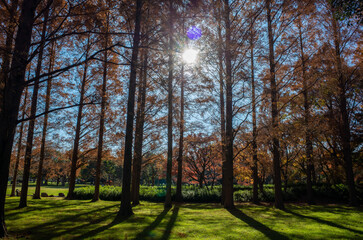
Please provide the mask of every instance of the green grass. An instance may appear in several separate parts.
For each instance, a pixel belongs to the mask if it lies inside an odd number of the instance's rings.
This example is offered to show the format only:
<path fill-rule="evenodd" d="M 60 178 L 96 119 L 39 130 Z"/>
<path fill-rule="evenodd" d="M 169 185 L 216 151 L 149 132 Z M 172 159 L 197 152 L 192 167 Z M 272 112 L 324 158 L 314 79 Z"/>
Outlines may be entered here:
<path fill-rule="evenodd" d="M 6 209 L 6 222 L 12 239 L 16 238 L 39 239 L 185 239 L 363 239 L 363 223 L 362 208 L 354 208 L 341 205 L 310 206 L 293 204 L 287 204 L 287 211 L 278 210 L 266 205 L 239 204 L 236 210 L 230 211 L 225 210 L 218 204 L 202 204 L 194 203 L 178 205 L 167 211 L 163 209 L 163 203 L 142 202 L 140 206 L 134 207 L 134 215 L 127 219 L 116 222 L 114 220 L 120 204 L 119 202 L 103 201 L 92 203 L 88 200 L 77 200 L 69 201 L 58 198 L 44 198 L 40 200 L 33 200 L 29 197 L 29 207 L 22 209 L 17 209 L 19 197 L 7 198 Z"/>
<path fill-rule="evenodd" d="M 68 185 L 64 186 L 53 184 L 50 184 L 46 186 L 41 186 L 41 193 L 46 193 L 49 195 L 59 196 L 58 195 L 59 193 L 63 193 L 63 194 L 67 195 L 68 191 Z M 29 195 L 33 195 L 35 192 L 35 183 L 29 183 L 28 194 Z M 8 185 L 7 190 L 7 195 L 10 195 L 12 186 L 10 185 Z M 83 184 L 76 184 L 76 187 L 74 188 L 84 187 L 87 185 Z M 21 190 L 21 185 L 17 185 L 16 188 L 16 189 Z"/>

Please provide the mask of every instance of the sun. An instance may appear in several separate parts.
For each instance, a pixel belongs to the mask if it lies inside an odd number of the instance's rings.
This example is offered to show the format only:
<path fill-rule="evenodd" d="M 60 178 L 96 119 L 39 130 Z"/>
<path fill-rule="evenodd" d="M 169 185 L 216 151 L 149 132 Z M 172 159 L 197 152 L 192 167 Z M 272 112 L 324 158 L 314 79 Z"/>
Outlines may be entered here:
<path fill-rule="evenodd" d="M 183 60 L 188 64 L 192 64 L 196 62 L 198 54 L 199 51 L 194 49 L 190 49 L 192 48 L 188 49 L 185 49 L 182 55 Z"/>

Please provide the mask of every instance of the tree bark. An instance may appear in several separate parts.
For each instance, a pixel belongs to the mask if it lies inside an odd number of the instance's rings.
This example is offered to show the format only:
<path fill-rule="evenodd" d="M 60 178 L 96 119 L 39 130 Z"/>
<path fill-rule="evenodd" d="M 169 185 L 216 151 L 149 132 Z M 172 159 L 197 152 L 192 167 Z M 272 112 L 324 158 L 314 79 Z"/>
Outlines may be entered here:
<path fill-rule="evenodd" d="M 75 188 L 76 175 L 79 145 L 80 137 L 81 123 L 83 115 L 83 106 L 84 100 L 85 90 L 87 79 L 88 65 L 88 61 L 86 61 L 84 66 L 84 70 L 82 78 L 81 88 L 77 118 L 76 129 L 74 143 L 73 147 L 71 163 L 71 167 L 69 183 L 69 188 L 68 193 L 66 199 L 70 200 L 74 199 L 73 193 Z M 87 42 L 87 47 L 85 57 L 87 60 L 90 46 L 89 40 L 90 42 L 89 36 Z"/>
<path fill-rule="evenodd" d="M 224 171 L 225 175 L 223 180 L 224 182 L 224 200 L 224 208 L 229 209 L 234 208 L 233 195 L 233 132 L 232 120 L 233 116 L 232 95 L 232 76 L 231 55 L 231 51 L 230 46 L 231 36 L 230 17 L 229 19 L 230 10 L 229 1 L 225 0 L 224 3 L 225 7 L 224 18 L 225 21 L 226 39 L 225 43 L 226 47 L 225 51 L 226 73 L 226 154 L 225 169 Z"/>
<path fill-rule="evenodd" d="M 0 74 L 0 111 L 4 110 L 3 109 L 3 105 L 4 90 L 7 80 L 8 81 L 10 65 L 12 48 L 13 44 L 14 35 L 16 27 L 16 21 L 15 16 L 16 10 L 18 6 L 18 0 L 13 0 L 9 9 L 9 14 L 10 18 L 8 20 L 8 25 L 6 31 L 7 35 L 6 33 L 5 47 L 3 51 L 2 62 Z"/>
<path fill-rule="evenodd" d="M 143 65 L 141 70 L 142 72 L 140 79 L 139 87 L 138 91 L 139 91 L 137 103 L 137 109 L 136 124 L 135 135 L 134 158 L 133 166 L 132 183 L 132 202 L 134 206 L 139 205 L 139 195 L 141 172 L 142 158 L 143 136 L 145 116 L 146 89 L 147 73 L 148 56 L 147 49 L 143 49 Z"/>
<path fill-rule="evenodd" d="M 180 106 L 180 112 L 179 139 L 179 145 L 178 160 L 177 158 L 178 164 L 177 187 L 176 190 L 176 200 L 177 202 L 181 202 L 183 201 L 182 190 L 182 185 L 183 165 L 183 157 L 184 137 L 184 81 L 185 83 L 184 76 L 184 64 L 182 64 L 181 73 L 181 85 Z"/>
<path fill-rule="evenodd" d="M 17 122 L 18 113 L 22 92 L 24 88 L 24 80 L 28 57 L 34 20 L 35 11 L 38 4 L 38 0 L 30 0 L 26 1 L 23 1 L 14 48 L 13 56 L 8 81 L 5 86 L 4 90 L 3 107 L 0 112 L 0 192 L 0 238 L 7 236 L 7 229 L 5 223 L 5 201 L 9 172 L 9 167 L 12 148 Z"/>
<path fill-rule="evenodd" d="M 121 202 L 121 206 L 117 216 L 118 218 L 127 217 L 131 216 L 133 213 L 131 205 L 131 173 L 132 155 L 133 133 L 134 114 L 135 96 L 136 85 L 137 65 L 139 48 L 140 36 L 140 31 L 142 8 L 142 0 L 136 0 L 135 28 L 134 33 L 133 42 L 133 46 L 131 62 L 131 68 L 129 86 L 128 100 L 127 109 L 127 121 L 126 126 L 125 147 L 124 159 L 123 178 L 122 187 Z"/>
<path fill-rule="evenodd" d="M 171 208 L 172 205 L 171 200 L 171 183 L 172 161 L 172 132 L 173 124 L 172 126 L 173 110 L 172 100 L 173 98 L 173 93 L 172 88 L 174 64 L 173 48 L 174 44 L 173 35 L 173 18 L 176 16 L 173 16 L 174 12 L 173 5 L 173 0 L 169 0 L 169 35 L 168 58 L 168 113 L 168 141 L 167 160 L 166 183 L 166 196 L 164 206 L 165 209 Z"/>
<path fill-rule="evenodd" d="M 36 186 L 35 193 L 33 196 L 33 199 L 40 199 L 40 192 L 41 184 L 43 173 L 43 164 L 45 156 L 45 143 L 47 131 L 48 119 L 48 115 L 47 113 L 44 115 L 43 130 L 41 142 L 41 146 L 39 163 L 38 170 Z M 52 77 L 50 76 L 47 82 L 46 99 L 45 112 L 49 111 L 50 102 L 50 98 L 52 83 Z M 52 44 L 49 65 L 49 72 L 51 72 L 53 68 L 54 58 L 54 41 Z"/>
<path fill-rule="evenodd" d="M 44 14 L 44 21 L 42 29 L 41 38 L 38 57 L 36 72 L 36 77 L 37 79 L 34 84 L 32 99 L 31 108 L 31 112 L 30 117 L 32 118 L 29 122 L 27 140 L 25 153 L 24 164 L 23 176 L 21 193 L 19 205 L 19 208 L 23 208 L 27 206 L 28 182 L 29 182 L 30 170 L 32 155 L 33 140 L 35 123 L 35 117 L 37 109 L 37 105 L 39 85 L 39 77 L 41 73 L 45 41 L 46 34 L 49 9 L 45 9 Z"/>
<path fill-rule="evenodd" d="M 19 134 L 18 146 L 17 153 L 16 162 L 14 168 L 13 179 L 12 188 L 10 196 L 15 196 L 15 191 L 16 187 L 17 177 L 19 167 L 20 157 L 22 146 L 23 130 L 24 126 L 24 122 L 21 122 Z M 28 92 L 26 87 L 23 105 L 22 114 L 22 118 L 24 118 L 26 112 L 27 94 Z"/>
<path fill-rule="evenodd" d="M 218 24 L 218 58 L 219 70 L 218 68 L 219 76 L 219 89 L 220 111 L 220 123 L 221 139 L 222 161 L 222 186 L 221 203 L 223 206 L 224 202 L 225 181 L 224 183 L 225 176 L 226 156 L 226 134 L 225 113 L 225 109 L 224 92 L 223 87 L 224 83 L 223 68 L 223 44 L 222 39 L 221 18 L 220 13 L 219 11 L 217 16 Z"/>
<path fill-rule="evenodd" d="M 279 114 L 277 108 L 277 97 L 278 93 L 277 90 L 277 86 L 275 76 L 275 68 L 274 45 L 274 38 L 272 29 L 271 6 L 271 0 L 266 0 L 267 17 L 268 27 L 269 51 L 270 73 L 271 102 L 272 137 L 273 149 L 272 151 L 273 155 L 274 185 L 275 195 L 275 207 L 279 209 L 284 209 L 283 197 L 282 193 L 281 184 L 281 174 L 279 140 L 278 136 Z"/>
<path fill-rule="evenodd" d="M 306 72 L 306 62 L 304 52 L 303 39 L 301 27 L 301 20 L 300 17 L 298 22 L 299 26 L 300 54 L 302 65 L 302 75 L 303 85 L 304 93 L 303 91 L 304 101 L 304 115 L 305 143 L 305 147 L 307 162 L 307 203 L 310 204 L 314 204 L 314 201 L 312 185 L 312 180 L 313 158 L 313 147 L 311 138 L 310 119 L 310 108 L 308 96 L 308 88 Z"/>
<path fill-rule="evenodd" d="M 95 184 L 95 192 L 93 197 L 92 202 L 95 202 L 99 200 L 100 181 L 101 173 L 102 154 L 103 148 L 103 142 L 105 115 L 107 99 L 107 94 L 106 90 L 107 84 L 107 69 L 108 63 L 107 65 L 108 57 L 108 51 L 106 50 L 104 52 L 103 80 L 102 84 L 101 97 L 101 111 L 100 115 L 99 136 L 98 142 L 97 159 L 96 165 Z M 108 45 L 108 41 L 109 21 L 109 13 L 107 12 L 106 28 L 105 35 L 105 46 L 104 44 L 105 49 L 107 49 Z"/>
<path fill-rule="evenodd" d="M 258 194 L 258 168 L 257 147 L 257 141 L 256 143 L 257 133 L 256 112 L 256 105 L 255 90 L 255 86 L 254 65 L 254 43 L 253 45 L 254 37 L 253 26 L 253 22 L 251 19 L 251 36 L 250 40 L 251 62 L 251 75 L 252 97 L 252 123 L 253 127 L 252 138 L 252 144 L 253 164 L 253 168 L 252 166 L 253 174 L 253 196 L 252 200 L 255 204 L 259 203 Z"/>
<path fill-rule="evenodd" d="M 340 36 L 340 30 L 337 22 L 334 16 L 334 9 L 332 9 L 332 22 L 334 39 L 336 64 L 337 72 L 338 76 L 339 102 L 340 118 L 341 118 L 339 122 L 341 126 L 339 128 L 340 137 L 342 142 L 344 165 L 346 173 L 346 181 L 348 186 L 349 194 L 349 204 L 356 207 L 359 203 L 358 202 L 357 194 L 355 186 L 354 177 L 352 158 L 350 125 L 349 120 L 349 116 L 347 106 L 346 86 L 346 82 L 342 67 Z"/>

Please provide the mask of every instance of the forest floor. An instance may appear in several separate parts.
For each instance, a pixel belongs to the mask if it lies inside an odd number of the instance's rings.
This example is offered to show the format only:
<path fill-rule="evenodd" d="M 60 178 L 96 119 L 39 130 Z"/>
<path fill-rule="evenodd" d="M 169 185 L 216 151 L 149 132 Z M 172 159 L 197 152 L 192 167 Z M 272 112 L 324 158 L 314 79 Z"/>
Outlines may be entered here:
<path fill-rule="evenodd" d="M 88 200 L 65 200 L 57 197 L 34 200 L 29 197 L 27 208 L 17 209 L 19 197 L 8 197 L 6 201 L 6 223 L 12 239 L 148 239 L 280 239 L 363 239 L 363 208 L 354 208 L 343 205 L 321 205 L 309 206 L 302 204 L 286 204 L 286 211 L 277 210 L 268 204 L 256 205 L 246 203 L 237 205 L 236 209 L 228 211 L 218 204 L 205 203 L 201 204 L 194 203 L 174 205 L 170 210 L 164 210 L 162 203 L 141 202 L 139 206 L 133 207 L 134 215 L 124 220 L 114 221 L 121 202 L 104 201 L 92 202 Z"/>

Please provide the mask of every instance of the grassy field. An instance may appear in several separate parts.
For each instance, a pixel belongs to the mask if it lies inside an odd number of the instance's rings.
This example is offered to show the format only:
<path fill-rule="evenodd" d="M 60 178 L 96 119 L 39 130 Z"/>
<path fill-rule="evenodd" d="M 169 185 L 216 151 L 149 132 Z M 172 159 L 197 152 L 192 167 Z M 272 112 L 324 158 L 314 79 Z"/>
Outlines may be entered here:
<path fill-rule="evenodd" d="M 63 194 L 67 195 L 68 191 L 68 184 L 65 186 L 58 186 L 54 183 L 49 183 L 49 185 L 47 186 L 41 186 L 41 193 L 45 192 L 46 193 L 49 195 L 59 196 L 58 195 L 59 193 L 63 193 Z M 35 192 L 35 183 L 29 183 L 28 194 L 29 195 L 33 195 Z M 10 185 L 8 185 L 7 190 L 7 195 L 10 195 L 12 186 Z M 76 184 L 76 188 L 80 187 L 84 187 L 88 185 L 82 184 Z M 18 185 L 17 184 L 16 189 L 21 190 L 21 185 Z"/>
<path fill-rule="evenodd" d="M 29 206 L 24 209 L 17 209 L 19 197 L 7 198 L 6 209 L 6 222 L 11 235 L 11 239 L 19 238 L 24 239 L 363 239 L 363 221 L 362 208 L 353 208 L 342 205 L 308 206 L 288 203 L 286 211 L 277 210 L 268 205 L 239 204 L 234 211 L 227 211 L 218 204 L 184 204 L 176 205 L 170 210 L 164 210 L 162 203 L 143 202 L 138 206 L 134 208 L 134 215 L 127 219 L 115 221 L 115 217 L 119 207 L 120 202 L 104 201 L 92 203 L 88 200 L 75 200 L 71 201 L 60 198 L 44 198 L 40 200 L 33 200 L 29 197 Z"/>

